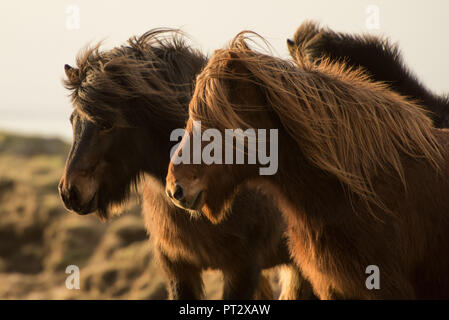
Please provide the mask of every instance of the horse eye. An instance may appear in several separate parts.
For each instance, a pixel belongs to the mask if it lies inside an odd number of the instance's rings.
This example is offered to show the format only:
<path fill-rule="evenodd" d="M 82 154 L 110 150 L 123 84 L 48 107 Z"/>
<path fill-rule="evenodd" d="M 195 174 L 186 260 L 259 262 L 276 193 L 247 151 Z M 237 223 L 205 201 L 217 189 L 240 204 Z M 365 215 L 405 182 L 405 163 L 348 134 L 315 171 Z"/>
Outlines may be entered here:
<path fill-rule="evenodd" d="M 98 125 L 100 130 L 103 131 L 108 131 L 112 129 L 114 127 L 111 124 L 107 123 L 101 123 L 99 124 Z"/>

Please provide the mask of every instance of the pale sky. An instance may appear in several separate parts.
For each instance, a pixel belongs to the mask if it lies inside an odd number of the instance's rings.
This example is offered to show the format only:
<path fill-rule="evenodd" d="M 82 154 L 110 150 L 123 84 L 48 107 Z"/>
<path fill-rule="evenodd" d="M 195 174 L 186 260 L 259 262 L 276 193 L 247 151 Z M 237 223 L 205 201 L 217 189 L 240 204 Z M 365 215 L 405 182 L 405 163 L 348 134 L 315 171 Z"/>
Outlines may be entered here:
<path fill-rule="evenodd" d="M 264 1 L 224 0 L 220 1 L 190 0 L 178 1 L 100 0 L 46 1 L 1 0 L 0 38 L 2 43 L 0 58 L 0 130 L 33 133 L 71 138 L 71 128 L 68 120 L 71 109 L 67 91 L 62 87 L 63 67 L 65 63 L 73 64 L 78 50 L 90 42 L 105 39 L 106 49 L 121 44 L 133 35 L 138 35 L 152 28 L 161 27 L 181 28 L 193 37 L 195 46 L 208 53 L 225 45 L 238 32 L 245 29 L 253 30 L 266 38 L 274 47 L 280 56 L 287 57 L 286 40 L 305 19 L 313 19 L 338 31 L 359 33 L 368 32 L 385 35 L 399 44 L 407 64 L 425 85 L 437 93 L 449 92 L 449 0 L 412 1 L 396 0 L 391 1 L 365 0 L 328 1 L 320 0 L 278 0 Z M 369 29 L 367 8 L 373 5 L 379 7 L 379 30 Z M 76 29 L 77 22 L 72 19 L 74 7 L 79 9 L 79 29 Z"/>

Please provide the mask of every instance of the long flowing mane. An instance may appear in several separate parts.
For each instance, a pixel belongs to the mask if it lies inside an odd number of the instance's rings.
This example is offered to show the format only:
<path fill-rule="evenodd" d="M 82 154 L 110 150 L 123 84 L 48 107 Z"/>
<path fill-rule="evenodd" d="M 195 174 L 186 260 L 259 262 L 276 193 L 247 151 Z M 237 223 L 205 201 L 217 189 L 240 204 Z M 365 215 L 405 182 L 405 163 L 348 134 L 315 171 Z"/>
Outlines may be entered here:
<path fill-rule="evenodd" d="M 236 36 L 227 48 L 215 51 L 204 70 L 198 77 L 195 91 L 190 106 L 190 115 L 192 119 L 201 120 L 203 129 L 210 127 L 222 129 L 227 128 L 248 127 L 251 119 L 245 119 L 245 110 L 272 112 L 277 115 L 283 128 L 294 140 L 307 160 L 315 166 L 335 176 L 352 194 L 360 197 L 364 201 L 385 208 L 375 189 L 373 182 L 378 174 L 386 174 L 398 177 L 406 188 L 406 183 L 401 158 L 404 154 L 427 161 L 437 169 L 441 154 L 432 132 L 432 123 L 425 110 L 413 102 L 388 89 L 385 84 L 370 82 L 361 70 L 351 70 L 341 64 L 324 61 L 318 65 L 313 65 L 304 60 L 302 69 L 291 62 L 251 49 L 248 43 L 248 32 L 243 32 Z M 256 85 L 265 96 L 266 106 L 237 106 L 231 100 L 230 81 L 248 81 Z"/>
<path fill-rule="evenodd" d="M 437 95 L 428 89 L 408 67 L 403 58 L 398 43 L 391 42 L 389 38 L 367 34 L 355 34 L 336 32 L 329 28 L 312 21 L 304 21 L 295 33 L 292 40 L 288 40 L 288 48 L 293 59 L 299 54 L 301 60 L 306 59 L 313 63 L 313 61 L 321 61 L 325 57 L 333 61 L 343 61 L 348 65 L 363 68 L 373 81 L 380 81 L 387 82 L 390 88 L 403 95 L 418 100 L 423 107 L 433 112 L 429 115 L 434 121 L 435 126 L 441 128 L 448 127 L 448 119 L 449 94 Z"/>
<path fill-rule="evenodd" d="M 71 91 L 71 99 L 78 111 L 92 121 L 102 124 L 120 124 L 126 126 L 138 126 L 156 122 L 153 120 L 176 120 L 182 125 L 185 120 L 188 105 L 193 89 L 193 80 L 197 73 L 206 62 L 205 56 L 197 50 L 193 49 L 186 43 L 184 34 L 178 30 L 170 29 L 153 29 L 138 37 L 131 37 L 126 44 L 105 52 L 100 50 L 101 43 L 80 51 L 76 59 L 77 67 L 71 69 L 68 78 L 64 80 L 65 87 Z"/>

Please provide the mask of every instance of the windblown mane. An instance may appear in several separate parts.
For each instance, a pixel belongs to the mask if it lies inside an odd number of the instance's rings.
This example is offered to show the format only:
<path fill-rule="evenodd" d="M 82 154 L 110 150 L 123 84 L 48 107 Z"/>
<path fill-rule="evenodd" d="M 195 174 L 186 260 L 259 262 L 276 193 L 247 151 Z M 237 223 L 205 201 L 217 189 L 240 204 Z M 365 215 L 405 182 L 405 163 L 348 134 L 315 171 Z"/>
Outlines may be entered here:
<path fill-rule="evenodd" d="M 298 54 L 302 55 L 312 62 L 315 60 L 323 60 L 323 55 L 327 57 L 328 53 L 323 50 L 325 40 L 331 39 L 337 43 L 344 40 L 348 42 L 356 43 L 367 48 L 367 52 L 371 51 L 375 54 L 383 56 L 381 61 L 391 61 L 392 64 L 403 67 L 407 76 L 412 77 L 409 73 L 405 66 L 398 44 L 391 42 L 388 38 L 384 37 L 375 36 L 371 34 L 348 34 L 335 32 L 329 28 L 320 26 L 317 22 L 307 21 L 302 24 L 293 37 L 294 41 L 294 46 L 291 50 L 292 55 Z M 349 57 L 341 56 L 339 62 L 343 62 Z"/>
<path fill-rule="evenodd" d="M 299 62 L 305 59 L 312 63 L 316 60 L 319 64 L 324 59 L 343 62 L 347 65 L 363 69 L 369 76 L 371 80 L 385 82 L 393 90 L 402 95 L 418 100 L 425 109 L 431 111 L 430 115 L 436 127 L 443 128 L 448 127 L 449 94 L 437 95 L 430 91 L 426 87 L 408 67 L 403 58 L 397 43 L 393 43 L 386 37 L 375 36 L 371 34 L 355 34 L 336 32 L 313 21 L 304 21 L 295 33 L 292 40 L 288 40 L 288 48 L 294 61 L 299 54 Z"/>
<path fill-rule="evenodd" d="M 180 31 L 169 29 L 153 29 L 138 37 L 133 37 L 128 40 L 127 44 L 108 51 L 100 51 L 101 42 L 95 46 L 82 50 L 77 57 L 77 68 L 73 68 L 70 75 L 64 82 L 65 87 L 72 91 L 71 96 L 74 105 L 78 111 L 92 121 L 108 125 L 137 126 L 148 125 L 148 121 L 154 124 L 158 120 L 177 120 L 181 125 L 185 122 L 186 107 L 190 99 L 193 88 L 193 80 L 196 74 L 206 62 L 206 58 L 198 51 L 187 45 Z"/>
<path fill-rule="evenodd" d="M 432 132 L 432 123 L 425 111 L 413 102 L 388 89 L 385 84 L 370 82 L 361 70 L 349 70 L 345 65 L 326 61 L 316 66 L 303 60 L 301 69 L 288 61 L 255 51 L 248 46 L 246 32 L 242 32 L 234 38 L 228 48 L 215 51 L 204 70 L 198 77 L 195 91 L 190 106 L 190 115 L 192 119 L 201 120 L 203 129 L 213 127 L 221 129 L 250 126 L 251 119 L 245 119 L 245 110 L 260 111 L 274 111 L 286 132 L 293 138 L 308 161 L 318 168 L 335 176 L 353 195 L 358 196 L 367 203 L 385 208 L 374 187 L 374 180 L 380 173 L 397 176 L 406 188 L 406 184 L 400 154 L 423 158 L 437 168 L 441 155 Z M 267 106 L 240 106 L 233 104 L 230 98 L 232 93 L 229 87 L 230 81 L 249 81 L 255 84 L 265 96 Z"/>

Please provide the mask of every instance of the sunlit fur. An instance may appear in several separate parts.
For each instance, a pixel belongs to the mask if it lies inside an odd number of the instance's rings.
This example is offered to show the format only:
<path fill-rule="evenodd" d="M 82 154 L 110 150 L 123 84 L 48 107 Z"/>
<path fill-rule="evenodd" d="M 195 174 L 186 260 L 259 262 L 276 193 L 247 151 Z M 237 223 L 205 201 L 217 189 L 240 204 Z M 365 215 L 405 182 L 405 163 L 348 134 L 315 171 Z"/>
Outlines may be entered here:
<path fill-rule="evenodd" d="M 343 62 L 348 66 L 355 68 L 362 68 L 372 80 L 384 82 L 393 90 L 403 95 L 416 100 L 425 108 L 431 112 L 430 116 L 433 120 L 436 127 L 449 128 L 449 95 L 436 95 L 425 87 L 405 64 L 398 45 L 393 43 L 387 38 L 369 34 L 355 34 L 336 32 L 313 21 L 306 21 L 299 26 L 292 39 L 287 42 L 290 53 L 293 59 L 297 60 L 297 55 L 303 55 L 308 61 L 318 63 L 327 58 L 333 61 Z M 299 62 L 303 59 L 299 57 Z"/>
<path fill-rule="evenodd" d="M 90 177 L 100 180 L 98 215 L 106 219 L 110 214 L 110 207 L 125 202 L 133 185 L 141 182 L 143 212 L 148 232 L 168 281 L 169 297 L 175 299 L 198 299 L 203 297 L 202 271 L 209 268 L 221 270 L 224 275 L 223 297 L 230 299 L 249 299 L 255 297 L 273 298 L 266 281 L 261 275 L 261 270 L 279 265 L 291 263 L 284 234 L 285 224 L 272 200 L 256 190 L 244 189 L 226 211 L 227 220 L 216 226 L 196 211 L 195 215 L 174 206 L 165 194 L 164 181 L 171 148 L 170 134 L 174 129 L 183 127 L 188 117 L 188 102 L 192 95 L 195 76 L 207 62 L 205 56 L 190 47 L 179 31 L 158 29 L 149 31 L 140 37 L 131 38 L 127 44 L 104 52 L 98 46 L 81 52 L 78 58 L 76 67 L 66 67 L 67 78 L 64 85 L 70 90 L 73 103 L 74 141 L 66 166 L 65 176 L 87 171 Z M 305 284 L 300 291 L 297 283 L 287 283 L 284 288 L 289 292 L 300 293 L 289 298 L 313 298 L 309 283 Z M 96 164 L 101 164 L 103 168 L 97 175 Z M 239 212 L 244 213 L 247 217 L 246 221 L 242 221 Z M 299 274 L 292 277 L 293 282 L 303 277 Z"/>
<path fill-rule="evenodd" d="M 185 121 L 181 110 L 185 109 L 190 97 L 193 84 L 190 78 L 192 71 L 204 63 L 205 57 L 198 51 L 187 45 L 181 32 L 165 29 L 153 29 L 141 36 L 130 38 L 127 44 L 108 51 L 99 51 L 100 44 L 81 51 L 77 58 L 77 68 L 71 69 L 70 74 L 65 81 L 66 88 L 72 91 L 71 96 L 74 105 L 78 111 L 94 122 L 101 124 L 137 127 L 142 126 L 151 121 L 157 124 L 155 119 L 163 121 L 167 116 L 180 123 Z M 185 57 L 181 63 L 176 61 L 179 56 Z"/>
<path fill-rule="evenodd" d="M 208 64 L 197 79 L 197 85 L 190 106 L 190 115 L 192 119 L 201 120 L 203 128 L 216 127 L 220 128 L 249 127 L 249 123 L 242 115 L 243 108 L 255 111 L 266 111 L 266 105 L 238 106 L 229 101 L 229 89 L 224 82 L 231 80 L 249 81 L 261 87 L 267 101 L 280 120 L 284 129 L 294 138 L 306 159 L 321 169 L 338 178 L 348 189 L 350 193 L 363 199 L 372 204 L 385 208 L 373 187 L 373 180 L 380 170 L 396 175 L 406 186 L 400 155 L 405 153 L 411 156 L 424 158 L 436 167 L 441 156 L 432 133 L 433 125 L 425 111 L 416 104 L 403 98 L 396 93 L 387 89 L 386 85 L 368 81 L 368 77 L 360 70 L 349 70 L 345 65 L 324 60 L 318 66 L 302 60 L 303 68 L 297 68 L 293 63 L 251 50 L 246 43 L 244 36 L 237 36 L 228 49 L 215 51 Z M 247 70 L 247 74 L 237 74 L 228 68 L 234 61 Z"/>
<path fill-rule="evenodd" d="M 185 121 L 186 105 L 191 97 L 193 77 L 205 63 L 205 57 L 199 52 L 186 44 L 185 39 L 180 31 L 167 29 L 153 29 L 138 37 L 131 37 L 126 44 L 106 51 L 100 50 L 100 43 L 92 47 L 81 50 L 76 59 L 77 64 L 76 68 L 66 68 L 67 78 L 63 80 L 65 87 L 71 91 L 71 98 L 74 108 L 73 120 L 85 122 L 84 126 L 95 126 L 95 130 L 115 141 L 110 154 L 104 154 L 109 160 L 111 166 L 118 168 L 114 173 L 114 182 L 110 181 L 102 185 L 99 207 L 97 212 L 101 218 L 107 218 L 110 213 L 118 211 L 128 199 L 131 187 L 138 185 L 142 171 L 139 162 L 158 163 L 153 167 L 159 167 L 159 162 L 152 160 L 146 149 L 123 140 L 129 139 L 133 140 L 149 135 L 149 139 L 155 135 L 168 141 L 167 126 L 182 127 Z M 148 142 L 148 149 L 162 142 L 153 139 Z M 121 157 L 135 153 L 135 159 L 125 160 Z M 141 130 L 151 124 L 151 132 Z M 160 152 L 165 152 L 165 142 Z M 74 135 L 74 147 L 78 137 Z M 81 134 L 81 130 L 76 130 L 77 135 Z M 125 167 L 124 162 L 129 162 Z M 105 180 L 109 179 L 106 175 Z"/>
<path fill-rule="evenodd" d="M 350 70 L 344 65 L 323 60 L 319 65 L 300 60 L 299 65 L 250 49 L 247 40 L 248 36 L 258 38 L 254 34 L 240 33 L 226 49 L 216 50 L 197 79 L 195 91 L 190 104 L 190 116 L 187 129 L 193 120 L 202 120 L 202 130 L 209 128 L 277 128 L 279 132 L 279 170 L 274 176 L 261 176 L 249 165 L 206 166 L 171 165 L 167 178 L 178 180 L 189 191 L 188 171 L 193 169 L 196 178 L 209 183 L 201 186 L 207 197 L 204 201 L 205 207 L 210 204 L 208 198 L 224 201 L 233 197 L 231 186 L 248 183 L 256 185 L 278 200 L 282 212 L 287 220 L 292 255 L 305 276 L 309 279 L 320 298 L 327 299 L 345 298 L 370 299 L 449 298 L 449 221 L 447 196 L 449 192 L 449 135 L 447 131 L 435 129 L 427 113 L 415 103 L 390 90 L 383 84 L 371 82 L 361 70 Z M 379 266 L 381 283 L 380 290 L 367 290 L 365 268 L 372 264 Z"/>

